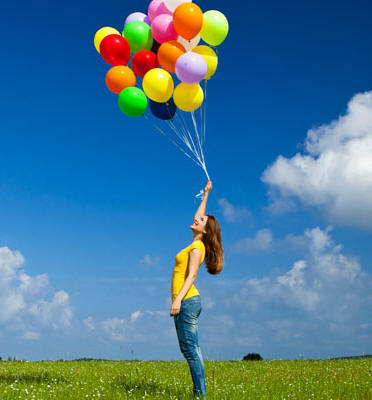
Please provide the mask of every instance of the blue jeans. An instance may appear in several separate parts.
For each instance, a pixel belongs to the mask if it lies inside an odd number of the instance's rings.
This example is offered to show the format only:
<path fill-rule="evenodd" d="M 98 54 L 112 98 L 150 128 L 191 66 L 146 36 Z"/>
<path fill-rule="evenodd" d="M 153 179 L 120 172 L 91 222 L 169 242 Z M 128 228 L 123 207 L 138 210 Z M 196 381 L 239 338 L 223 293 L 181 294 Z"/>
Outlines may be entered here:
<path fill-rule="evenodd" d="M 178 338 L 180 349 L 188 363 L 194 385 L 193 390 L 195 397 L 206 398 L 206 387 L 204 371 L 204 364 L 200 348 L 198 342 L 198 337 L 197 322 L 202 309 L 200 295 L 197 295 L 182 301 L 179 314 L 174 316 L 174 320 Z"/>

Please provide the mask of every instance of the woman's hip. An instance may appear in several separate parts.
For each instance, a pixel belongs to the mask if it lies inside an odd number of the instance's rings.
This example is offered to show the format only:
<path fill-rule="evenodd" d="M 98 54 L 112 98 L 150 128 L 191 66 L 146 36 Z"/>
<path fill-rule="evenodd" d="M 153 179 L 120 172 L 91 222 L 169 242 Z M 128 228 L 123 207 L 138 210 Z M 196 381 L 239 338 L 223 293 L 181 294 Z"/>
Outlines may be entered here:
<path fill-rule="evenodd" d="M 181 302 L 180 313 L 174 317 L 176 322 L 181 321 L 191 324 L 196 324 L 202 310 L 201 300 L 200 295 L 198 295 L 189 298 Z"/>

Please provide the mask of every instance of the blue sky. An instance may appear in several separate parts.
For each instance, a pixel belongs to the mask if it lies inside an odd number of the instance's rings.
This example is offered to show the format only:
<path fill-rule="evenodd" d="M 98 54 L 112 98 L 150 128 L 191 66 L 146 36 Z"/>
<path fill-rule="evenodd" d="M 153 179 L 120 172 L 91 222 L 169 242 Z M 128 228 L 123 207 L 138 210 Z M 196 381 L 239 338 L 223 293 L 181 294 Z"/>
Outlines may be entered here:
<path fill-rule="evenodd" d="M 202 296 L 203 309 L 199 324 L 200 343 L 205 359 L 239 359 L 249 352 L 258 352 L 265 358 L 325 357 L 370 352 L 372 333 L 372 269 L 370 244 L 372 227 L 371 158 L 372 117 L 371 28 L 372 6 L 368 1 L 327 1 L 304 1 L 198 2 L 202 10 L 217 9 L 227 15 L 231 33 L 219 49 L 219 67 L 208 87 L 207 141 L 205 149 L 208 170 L 214 185 L 207 209 L 221 221 L 226 261 L 224 272 L 215 278 L 201 268 L 196 284 Z M 202 171 L 173 147 L 143 119 L 131 119 L 120 112 L 116 96 L 106 89 L 104 78 L 109 66 L 100 58 L 93 45 L 94 32 L 102 26 L 113 26 L 120 30 L 128 13 L 146 10 L 148 2 L 66 2 L 56 4 L 43 1 L 4 4 L 0 18 L 2 46 L 0 181 L 0 309 L 0 355 L 32 359 L 89 357 L 130 358 L 153 359 L 182 359 L 169 309 L 171 276 L 175 254 L 193 239 L 189 228 L 197 205 L 193 196 L 206 184 Z"/>

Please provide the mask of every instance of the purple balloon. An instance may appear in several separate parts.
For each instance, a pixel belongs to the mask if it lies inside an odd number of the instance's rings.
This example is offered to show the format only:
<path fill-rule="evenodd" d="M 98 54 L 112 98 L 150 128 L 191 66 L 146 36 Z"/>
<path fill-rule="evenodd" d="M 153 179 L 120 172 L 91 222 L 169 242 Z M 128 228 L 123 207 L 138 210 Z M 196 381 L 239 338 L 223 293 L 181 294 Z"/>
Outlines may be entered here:
<path fill-rule="evenodd" d="M 141 12 L 134 12 L 127 17 L 124 24 L 124 28 L 129 22 L 135 21 L 139 21 L 147 23 L 150 27 L 151 25 L 151 21 L 149 17 L 145 14 Z"/>
<path fill-rule="evenodd" d="M 183 82 L 187 84 L 192 84 L 199 83 L 205 76 L 207 72 L 207 64 L 204 58 L 200 55 L 196 53 L 192 52 L 187 52 L 179 57 L 176 64 L 175 68 L 177 77 Z"/>

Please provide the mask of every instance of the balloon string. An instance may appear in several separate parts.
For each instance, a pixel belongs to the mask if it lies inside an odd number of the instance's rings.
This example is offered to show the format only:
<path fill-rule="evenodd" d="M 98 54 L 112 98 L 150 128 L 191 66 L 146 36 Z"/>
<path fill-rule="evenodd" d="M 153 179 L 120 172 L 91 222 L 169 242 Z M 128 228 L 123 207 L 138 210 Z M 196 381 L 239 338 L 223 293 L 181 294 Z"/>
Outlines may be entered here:
<path fill-rule="evenodd" d="M 180 115 L 180 119 L 182 123 L 182 125 L 190 140 L 193 148 L 193 152 L 198 160 L 199 160 L 200 164 L 202 164 L 202 162 L 199 155 L 197 150 L 193 139 L 191 133 L 187 127 L 186 123 L 183 117 L 183 116 L 182 112 Z"/>
<path fill-rule="evenodd" d="M 182 112 L 179 110 L 172 119 L 166 121 L 171 132 L 173 131 L 174 135 L 185 145 L 186 149 L 190 151 L 191 155 L 174 140 L 157 124 L 153 121 L 145 113 L 144 115 L 145 119 L 149 121 L 154 128 L 164 136 L 185 155 L 189 158 L 196 164 L 202 168 L 208 180 L 210 179 L 206 166 L 202 142 L 205 141 L 205 123 L 206 113 L 204 104 L 204 110 L 200 110 L 200 130 L 198 127 L 198 123 L 194 112 L 189 113 L 192 121 L 194 134 L 192 134 L 186 122 Z M 203 197 L 204 193 L 202 190 L 196 197 Z M 171 117 L 170 107 L 166 106 L 169 116 Z M 205 83 L 205 91 L 206 89 L 206 81 Z"/>
<path fill-rule="evenodd" d="M 206 133 L 206 116 L 207 102 L 206 104 L 207 96 L 207 85 L 208 81 L 206 79 L 204 88 L 205 92 L 204 100 L 203 115 L 204 113 L 203 118 L 204 125 L 203 128 L 203 142 L 205 145 Z"/>
<path fill-rule="evenodd" d="M 149 119 L 149 118 L 145 113 L 144 115 L 145 119 L 149 121 L 156 130 L 157 130 L 163 135 L 173 144 L 189 158 L 198 165 L 199 165 L 197 161 L 196 161 L 178 145 L 175 141 L 168 137 L 166 134 L 159 126 Z"/>
<path fill-rule="evenodd" d="M 171 128 L 176 135 L 186 146 L 194 156 L 195 156 L 194 152 L 189 143 L 187 138 L 185 138 L 182 134 L 176 127 L 173 121 L 168 121 L 168 123 Z M 199 159 L 195 157 L 196 160 L 197 161 L 193 160 L 201 167 L 202 167 L 202 164 L 201 164 Z"/>
<path fill-rule="evenodd" d="M 176 120 L 173 120 L 172 122 L 175 130 L 181 133 L 183 138 L 184 143 L 185 143 L 191 152 L 194 153 L 193 148 L 192 150 L 191 145 L 189 139 L 187 138 L 187 134 L 185 129 L 179 121 L 180 121 L 176 113 L 175 118 L 176 116 Z M 180 126 L 178 129 L 175 124 L 176 122 L 177 121 Z"/>
<path fill-rule="evenodd" d="M 192 121 L 194 126 L 195 133 L 197 140 L 197 141 L 200 157 L 202 159 L 203 163 L 205 163 L 203 151 L 198 130 L 197 123 L 195 117 L 194 112 L 191 112 Z"/>
<path fill-rule="evenodd" d="M 195 129 L 195 135 L 198 141 L 194 141 L 190 131 L 187 127 L 185 120 L 182 112 L 180 115 L 176 114 L 175 116 L 180 124 L 181 130 L 189 137 L 185 137 L 184 143 L 185 143 L 198 161 L 198 163 L 202 168 L 206 174 L 207 177 L 210 181 L 206 168 L 203 151 L 201 146 L 197 126 Z M 191 114 L 192 118 L 194 123 L 195 122 L 194 117 L 192 112 Z M 199 148 L 197 150 L 195 143 L 199 144 Z M 188 138 L 191 140 L 191 145 L 188 139 Z M 174 126 L 175 130 L 178 129 Z M 195 123 L 194 125 L 195 128 Z M 192 143 L 192 148 L 191 146 Z"/>
<path fill-rule="evenodd" d="M 209 181 L 210 180 L 206 167 L 206 166 L 203 149 L 201 142 L 198 128 L 194 113 L 195 112 L 191 112 L 191 115 L 194 126 L 196 137 L 197 137 L 200 151 L 200 155 L 202 160 L 203 169 Z"/>
<path fill-rule="evenodd" d="M 203 169 L 208 180 L 210 179 L 204 160 L 204 155 L 202 161 L 199 154 L 192 149 L 187 137 L 184 136 L 184 131 L 182 135 L 182 130 L 186 129 L 190 136 L 190 133 L 186 127 L 181 125 L 181 130 L 177 129 L 175 125 L 173 120 L 167 121 L 169 125 L 178 138 L 183 142 L 195 157 L 195 159 L 189 154 L 171 138 L 167 135 L 161 127 L 153 121 L 145 114 L 143 115 L 145 119 L 150 122 L 153 127 L 164 136 L 175 146 L 184 154 L 197 165 Z M 203 199 L 204 195 L 204 191 L 202 190 L 194 197 L 196 198 Z M 197 129 L 196 128 L 196 133 L 197 137 L 199 137 Z M 201 147 L 201 149 L 201 155 L 203 152 Z M 183 116 L 182 118 L 183 122 L 184 122 Z"/>
<path fill-rule="evenodd" d="M 180 139 L 186 146 L 191 152 L 193 154 L 194 154 L 190 144 L 187 138 L 182 131 L 182 130 L 177 129 L 177 128 L 174 123 L 174 121 L 168 121 L 169 126 L 170 126 L 173 131 Z"/>

